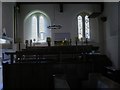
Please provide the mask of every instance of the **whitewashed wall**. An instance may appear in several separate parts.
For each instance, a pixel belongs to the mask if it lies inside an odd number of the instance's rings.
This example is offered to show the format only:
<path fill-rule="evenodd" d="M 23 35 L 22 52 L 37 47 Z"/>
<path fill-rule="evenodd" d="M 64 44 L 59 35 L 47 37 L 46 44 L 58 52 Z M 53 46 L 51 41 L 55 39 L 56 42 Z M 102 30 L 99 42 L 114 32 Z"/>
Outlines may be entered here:
<path fill-rule="evenodd" d="M 120 50 L 120 25 L 118 26 L 118 58 L 119 62 L 118 60 L 119 66 L 118 64 L 120 70 L 120 54 L 119 56 Z M 120 17 L 120 2 L 119 2 L 118 15 L 118 17 Z M 119 20 L 118 23 L 119 24 L 120 22 L 120 18 L 117 19 Z"/>
<path fill-rule="evenodd" d="M 2 33 L 2 2 L 0 0 L 0 38 L 2 35 L 1 36 Z M 2 87 L 2 72 L 1 59 L 0 60 L 0 90 Z M 2 56 L 2 46 L 0 44 L 0 59 Z"/>
<path fill-rule="evenodd" d="M 2 36 L 2 2 L 0 2 L 0 39 Z M 0 57 L 2 57 L 2 45 L 0 45 Z"/>
<path fill-rule="evenodd" d="M 112 3 L 108 2 L 110 3 L 105 3 L 105 10 L 103 15 L 107 17 L 107 21 L 104 23 L 105 37 L 105 46 L 106 50 L 105 50 L 108 57 L 110 57 L 111 61 L 112 59 L 113 65 L 115 68 L 119 68 L 118 60 L 119 62 L 118 57 L 118 3 L 116 3 L 110 2 Z"/>
<path fill-rule="evenodd" d="M 2 22 L 2 28 L 5 28 L 6 30 L 6 35 L 9 37 L 13 38 L 13 33 L 14 25 L 13 27 L 14 19 L 14 4 L 16 4 L 11 2 L 9 3 L 5 3 L 7 2 L 3 3 L 2 4 L 2 12 L 3 10 L 2 15 L 2 19 L 3 17 Z"/>

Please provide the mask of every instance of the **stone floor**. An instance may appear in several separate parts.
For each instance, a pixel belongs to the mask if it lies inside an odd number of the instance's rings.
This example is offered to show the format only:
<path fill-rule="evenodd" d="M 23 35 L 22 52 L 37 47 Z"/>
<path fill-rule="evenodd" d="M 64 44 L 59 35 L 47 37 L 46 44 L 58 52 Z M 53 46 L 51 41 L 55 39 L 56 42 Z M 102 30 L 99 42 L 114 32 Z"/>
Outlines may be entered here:
<path fill-rule="evenodd" d="M 68 84 L 64 75 L 58 75 L 54 76 L 54 82 L 55 90 L 59 89 L 63 89 L 63 88 L 67 90 L 70 90 L 70 88 Z"/>

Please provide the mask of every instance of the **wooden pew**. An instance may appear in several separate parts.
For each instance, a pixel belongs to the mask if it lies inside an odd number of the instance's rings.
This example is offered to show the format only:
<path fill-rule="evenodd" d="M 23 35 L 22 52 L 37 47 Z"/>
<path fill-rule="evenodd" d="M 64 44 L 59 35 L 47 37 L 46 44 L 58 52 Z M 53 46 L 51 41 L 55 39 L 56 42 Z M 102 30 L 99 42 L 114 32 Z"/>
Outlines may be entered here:
<path fill-rule="evenodd" d="M 17 56 L 23 57 L 23 55 L 26 56 L 29 56 L 27 55 L 34 57 L 36 57 L 36 59 L 44 57 L 44 58 L 51 59 L 50 57 L 55 60 L 56 58 L 56 61 L 61 62 L 68 60 L 68 59 L 73 60 L 77 58 L 82 54 L 87 54 L 92 52 L 93 51 L 98 51 L 99 48 L 97 47 L 95 47 L 91 45 L 87 45 L 83 46 L 84 45 L 80 46 L 58 46 L 44 47 L 28 47 L 27 49 L 23 49 L 21 52 L 17 52 Z M 29 59 L 27 57 L 25 58 Z"/>
<path fill-rule="evenodd" d="M 40 51 L 36 51 L 32 50 L 34 51 L 20 51 L 16 52 L 16 58 L 15 62 L 18 63 L 35 63 L 33 62 L 38 63 L 40 63 L 44 61 L 48 62 L 46 63 L 52 63 L 50 62 L 54 63 L 57 62 L 58 58 L 58 54 L 56 54 L 45 52 L 47 53 Z"/>
<path fill-rule="evenodd" d="M 22 89 L 20 90 L 29 89 L 52 89 L 54 88 L 54 84 L 53 80 L 52 71 L 51 73 L 52 66 L 48 64 L 33 64 L 35 63 L 30 64 L 22 63 L 22 64 L 20 63 L 18 64 L 3 64 L 3 89 L 6 90 L 12 89 L 13 90 Z"/>

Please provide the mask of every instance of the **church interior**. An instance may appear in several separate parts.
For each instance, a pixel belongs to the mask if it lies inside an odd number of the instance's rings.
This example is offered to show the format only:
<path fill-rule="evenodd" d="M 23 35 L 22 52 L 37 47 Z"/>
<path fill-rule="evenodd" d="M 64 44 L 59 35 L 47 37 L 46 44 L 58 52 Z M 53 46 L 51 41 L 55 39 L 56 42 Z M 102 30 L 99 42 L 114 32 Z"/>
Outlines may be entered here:
<path fill-rule="evenodd" d="M 77 88 L 82 90 L 90 88 L 94 88 L 96 90 L 100 89 L 101 90 L 105 88 L 120 88 L 120 57 L 119 53 L 120 49 L 120 36 L 119 38 L 120 32 L 120 28 L 119 24 L 120 20 L 119 16 L 120 14 L 120 2 L 0 2 L 0 89 L 3 90 L 14 89 L 12 90 L 23 89 L 28 89 L 32 88 L 37 89 L 65 89 L 72 90 Z"/>

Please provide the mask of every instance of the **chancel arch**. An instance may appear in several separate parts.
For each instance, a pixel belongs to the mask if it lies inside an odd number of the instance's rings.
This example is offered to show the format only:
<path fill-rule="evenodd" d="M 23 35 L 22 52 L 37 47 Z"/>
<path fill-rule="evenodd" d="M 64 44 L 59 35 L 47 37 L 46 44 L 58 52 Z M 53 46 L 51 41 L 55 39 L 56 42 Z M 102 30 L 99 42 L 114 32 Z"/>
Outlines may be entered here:
<path fill-rule="evenodd" d="M 41 11 L 37 10 L 38 11 L 33 11 L 27 15 L 25 19 L 24 20 L 24 41 L 27 40 L 31 40 L 37 43 L 45 43 L 46 42 L 46 38 L 49 37 L 51 37 L 51 30 L 48 29 L 47 26 L 50 25 L 50 20 L 48 15 Z"/>

